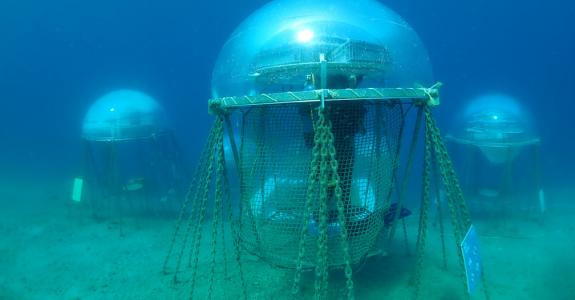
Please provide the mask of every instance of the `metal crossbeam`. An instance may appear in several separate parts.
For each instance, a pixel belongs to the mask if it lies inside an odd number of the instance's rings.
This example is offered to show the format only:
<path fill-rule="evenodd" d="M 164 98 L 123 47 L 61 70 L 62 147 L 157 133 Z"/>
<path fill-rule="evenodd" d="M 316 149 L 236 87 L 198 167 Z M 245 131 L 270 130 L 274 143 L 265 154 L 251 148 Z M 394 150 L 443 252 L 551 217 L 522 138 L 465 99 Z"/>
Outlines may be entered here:
<path fill-rule="evenodd" d="M 325 99 L 327 102 L 334 101 L 352 101 L 356 100 L 373 101 L 386 101 L 395 103 L 399 102 L 404 103 L 419 103 L 434 106 L 439 105 L 439 93 L 437 88 L 367 88 L 365 89 L 328 89 Z M 226 110 L 251 106 L 282 104 L 295 103 L 320 103 L 323 90 L 261 94 L 253 96 L 239 96 L 218 98 L 209 100 L 209 106 L 210 112 L 221 110 Z"/>

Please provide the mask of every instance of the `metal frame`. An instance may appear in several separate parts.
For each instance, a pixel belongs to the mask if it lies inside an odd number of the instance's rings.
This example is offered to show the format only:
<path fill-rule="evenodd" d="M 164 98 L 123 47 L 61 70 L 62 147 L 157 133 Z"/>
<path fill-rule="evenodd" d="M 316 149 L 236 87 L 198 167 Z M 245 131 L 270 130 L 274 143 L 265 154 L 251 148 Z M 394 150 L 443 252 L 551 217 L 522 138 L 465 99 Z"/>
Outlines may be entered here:
<path fill-rule="evenodd" d="M 263 94 L 252 96 L 240 96 L 217 98 L 209 100 L 209 112 L 214 115 L 223 110 L 223 111 L 251 106 L 304 103 L 316 103 L 321 104 L 323 94 L 325 101 L 353 101 L 357 100 L 370 101 L 383 101 L 393 103 L 413 103 L 417 104 L 435 106 L 439 105 L 439 91 L 437 87 L 429 88 L 377 88 L 355 89 L 323 89 L 308 91 L 303 91 L 279 93 Z"/>

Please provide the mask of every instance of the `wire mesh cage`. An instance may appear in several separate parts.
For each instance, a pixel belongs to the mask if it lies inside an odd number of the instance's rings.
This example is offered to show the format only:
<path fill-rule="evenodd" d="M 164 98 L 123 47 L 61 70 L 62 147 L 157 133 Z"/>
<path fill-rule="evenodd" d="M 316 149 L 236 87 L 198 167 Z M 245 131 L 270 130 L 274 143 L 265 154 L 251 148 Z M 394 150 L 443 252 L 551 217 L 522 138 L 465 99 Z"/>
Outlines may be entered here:
<path fill-rule="evenodd" d="M 182 191 L 184 186 L 186 172 L 181 164 L 182 159 L 179 155 L 179 150 L 172 132 L 147 138 L 113 141 L 84 141 L 84 172 L 83 176 L 86 182 L 86 188 L 85 199 L 95 217 L 103 217 L 165 215 L 172 215 L 178 212 L 181 206 Z"/>
<path fill-rule="evenodd" d="M 258 107 L 242 112 L 239 175 L 241 184 L 242 220 L 242 240 L 250 251 L 278 265 L 285 267 L 294 267 L 298 258 L 298 244 L 302 230 L 306 223 L 308 254 L 304 259 L 304 265 L 313 266 L 316 241 L 318 234 L 318 205 L 314 202 L 310 219 L 306 220 L 304 215 L 309 173 L 312 157 L 314 112 L 310 105 L 285 105 L 270 107 Z M 352 261 L 357 262 L 371 250 L 383 225 L 383 216 L 390 205 L 391 190 L 398 157 L 398 145 L 401 123 L 397 106 L 387 106 L 380 103 L 350 102 L 340 102 L 329 106 L 328 113 L 332 121 L 339 175 L 343 192 L 347 222 L 348 239 Z M 331 190 L 328 202 L 328 231 L 330 244 L 340 245 L 340 226 Z M 330 250 L 329 265 L 342 265 L 343 256 L 338 247 L 328 246 Z"/>
<path fill-rule="evenodd" d="M 181 196 L 186 173 L 177 143 L 173 131 L 168 124 L 166 113 L 155 99 L 139 91 L 122 89 L 105 94 L 92 104 L 85 117 L 82 128 L 82 136 L 84 147 L 84 177 L 86 184 L 85 198 L 95 217 L 114 217 L 132 215 L 168 215 L 176 213 L 181 205 Z"/>

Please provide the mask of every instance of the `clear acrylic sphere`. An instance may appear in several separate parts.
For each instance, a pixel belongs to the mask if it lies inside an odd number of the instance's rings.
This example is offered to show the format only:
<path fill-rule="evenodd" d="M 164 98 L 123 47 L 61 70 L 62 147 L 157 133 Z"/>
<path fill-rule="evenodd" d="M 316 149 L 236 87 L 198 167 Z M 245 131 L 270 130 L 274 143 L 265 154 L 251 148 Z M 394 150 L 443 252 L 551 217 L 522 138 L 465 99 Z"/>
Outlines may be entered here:
<path fill-rule="evenodd" d="M 155 99 L 141 92 L 133 90 L 118 90 L 109 93 L 98 99 L 90 108 L 84 119 L 82 131 L 84 139 L 91 141 L 106 141 L 148 138 L 158 134 L 164 133 L 168 128 L 166 115 L 163 109 Z"/>
<path fill-rule="evenodd" d="M 320 0 L 316 1 L 298 0 L 276 0 L 263 7 L 251 15 L 236 29 L 222 48 L 212 75 L 212 96 L 216 98 L 230 96 L 239 96 L 278 92 L 298 91 L 323 88 L 373 88 L 430 86 L 433 82 L 430 62 L 425 48 L 415 31 L 393 11 L 374 0 Z M 327 72 L 323 87 L 320 69 L 322 57 L 325 61 Z"/>

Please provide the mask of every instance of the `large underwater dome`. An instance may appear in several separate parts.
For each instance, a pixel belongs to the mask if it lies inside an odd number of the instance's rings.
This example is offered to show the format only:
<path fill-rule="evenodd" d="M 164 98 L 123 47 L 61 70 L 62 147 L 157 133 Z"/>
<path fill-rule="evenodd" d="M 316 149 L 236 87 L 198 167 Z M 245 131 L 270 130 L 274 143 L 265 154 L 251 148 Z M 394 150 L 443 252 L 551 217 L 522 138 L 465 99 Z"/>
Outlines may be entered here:
<path fill-rule="evenodd" d="M 266 5 L 247 18 L 232 34 L 221 50 L 212 75 L 212 94 L 214 98 L 281 92 L 289 92 L 325 88 L 407 88 L 433 85 L 431 65 L 425 48 L 415 31 L 398 15 L 378 2 L 371 0 L 321 0 L 317 1 L 297 0 L 277 0 Z M 323 60 L 327 66 L 327 78 L 321 86 L 320 67 Z"/>
<path fill-rule="evenodd" d="M 90 141 L 106 141 L 148 138 L 158 134 L 164 133 L 168 129 L 167 118 L 164 110 L 155 99 L 139 91 L 123 89 L 111 92 L 99 98 L 90 108 L 84 119 L 82 131 L 83 138 Z"/>

